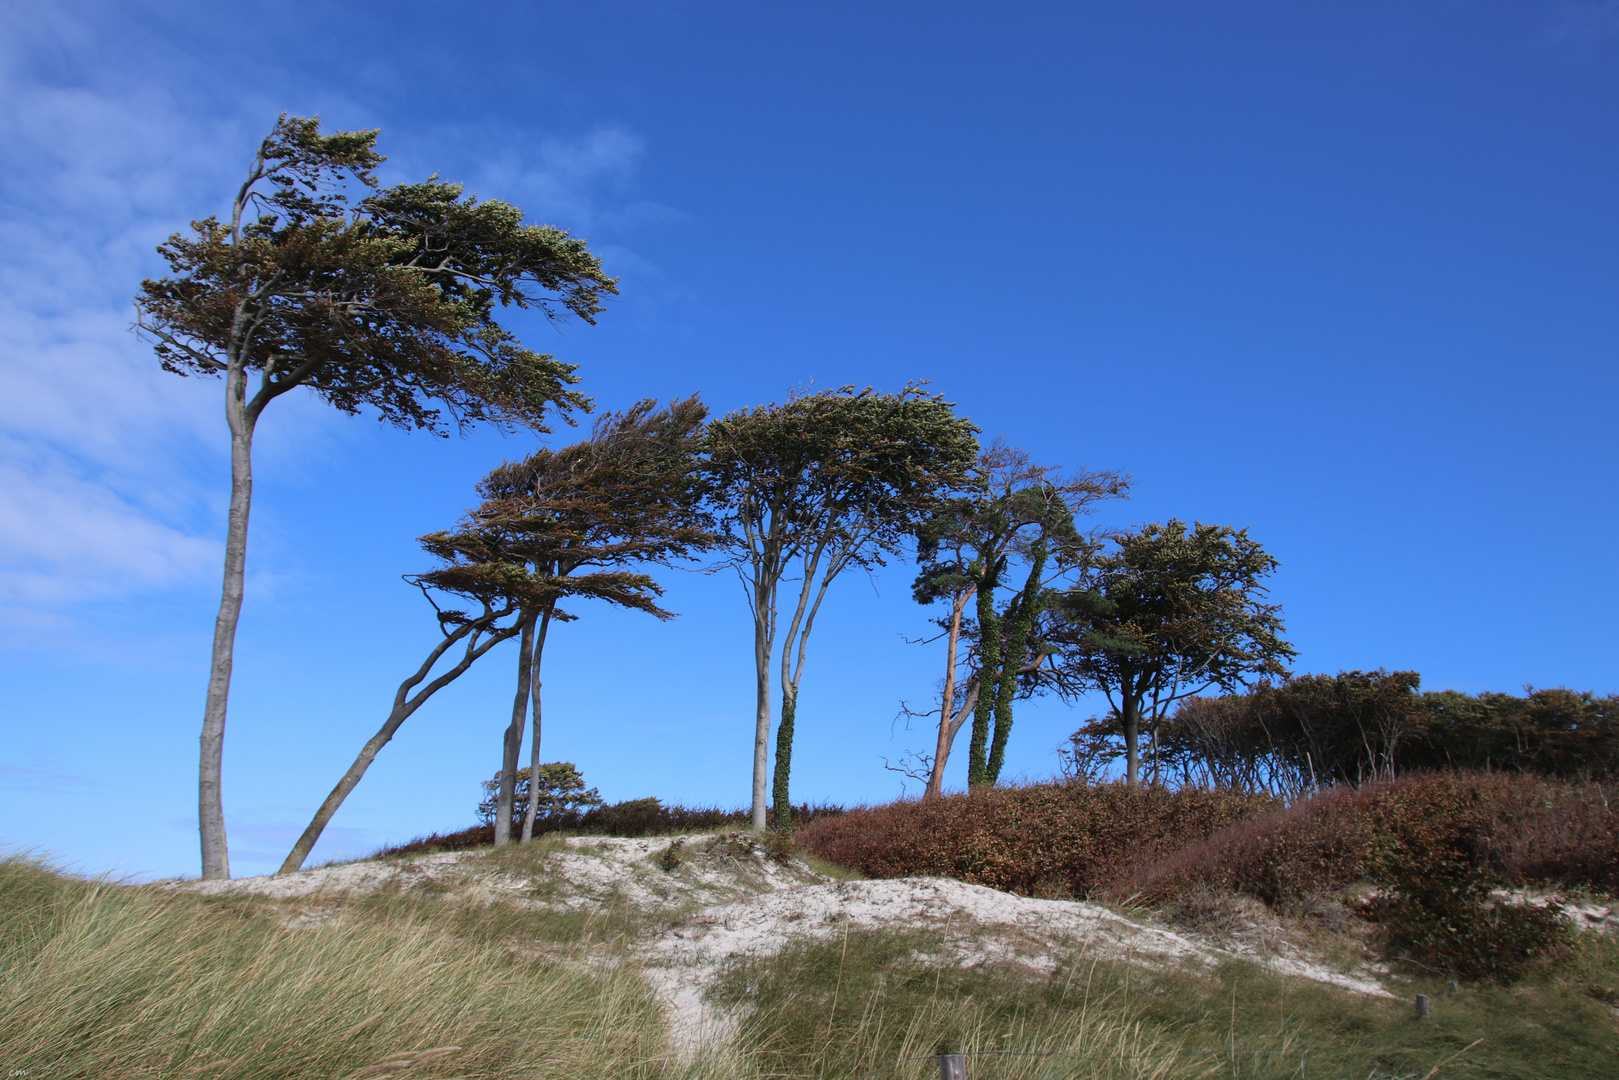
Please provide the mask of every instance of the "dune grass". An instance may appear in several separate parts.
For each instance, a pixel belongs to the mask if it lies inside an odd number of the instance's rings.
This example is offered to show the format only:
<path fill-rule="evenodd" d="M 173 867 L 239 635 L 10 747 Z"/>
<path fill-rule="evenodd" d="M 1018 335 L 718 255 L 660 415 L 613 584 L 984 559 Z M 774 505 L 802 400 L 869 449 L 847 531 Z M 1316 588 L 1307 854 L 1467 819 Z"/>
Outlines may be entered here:
<path fill-rule="evenodd" d="M 926 934 L 851 930 L 845 938 L 794 944 L 777 957 L 733 961 L 710 1000 L 738 1018 L 736 1038 L 727 1052 L 689 1062 L 671 1051 L 661 1015 L 627 947 L 680 917 L 618 907 L 560 911 L 518 903 L 494 889 L 399 888 L 278 900 L 88 882 L 16 858 L 0 861 L 0 1067 L 42 1077 L 285 1078 L 645 1078 L 649 1080 L 851 1080 L 862 1075 L 909 1080 L 938 1075 L 935 1053 L 969 1052 L 972 1080 L 1190 1080 L 1194 1078 L 1352 1080 L 1610 1077 L 1619 1049 L 1619 941 L 1589 938 L 1564 962 L 1512 987 L 1467 988 L 1451 996 L 1442 982 L 1398 984 L 1405 1001 L 1359 998 L 1234 962 L 1219 970 L 1148 970 L 1074 953 L 1045 976 L 991 963 L 965 969 L 931 952 Z M 543 885 L 558 840 L 466 856 L 467 883 L 520 878 Z M 1416 1022 L 1408 998 L 1420 990 L 1434 997 L 1433 1017 Z"/>
<path fill-rule="evenodd" d="M 1466 988 L 1452 996 L 1443 982 L 1408 987 L 1433 998 L 1431 1018 L 1417 1021 L 1411 1002 L 1355 996 L 1321 985 L 1283 978 L 1250 963 L 1232 962 L 1215 971 L 1154 970 L 1077 954 L 1062 958 L 1049 976 L 1032 978 L 1020 969 L 988 965 L 965 969 L 939 964 L 919 935 L 851 931 L 846 939 L 794 945 L 776 959 L 736 962 L 725 975 L 720 997 L 743 1014 L 742 1041 L 752 1049 L 762 1076 L 855 1077 L 900 1060 L 947 1051 L 969 1053 L 973 1080 L 1218 1077 L 1269 1080 L 1285 1078 L 1569 1080 L 1611 1078 L 1619 1055 L 1619 1022 L 1602 998 L 1619 976 L 1619 942 L 1593 938 L 1570 962 L 1515 987 Z M 922 1059 L 880 1072 L 877 1077 L 916 1080 L 937 1075 L 937 1065 Z"/>
<path fill-rule="evenodd" d="M 386 919 L 351 917 L 293 920 L 294 909 L 245 899 L 216 899 L 73 880 L 18 859 L 0 861 L 0 1065 L 33 1077 L 225 1077 L 244 1080 L 382 1075 L 411 1077 L 476 1076 L 650 1077 L 666 1075 L 661 1016 L 638 977 L 625 970 L 586 971 L 502 947 L 483 935 L 465 937 L 398 907 Z"/>

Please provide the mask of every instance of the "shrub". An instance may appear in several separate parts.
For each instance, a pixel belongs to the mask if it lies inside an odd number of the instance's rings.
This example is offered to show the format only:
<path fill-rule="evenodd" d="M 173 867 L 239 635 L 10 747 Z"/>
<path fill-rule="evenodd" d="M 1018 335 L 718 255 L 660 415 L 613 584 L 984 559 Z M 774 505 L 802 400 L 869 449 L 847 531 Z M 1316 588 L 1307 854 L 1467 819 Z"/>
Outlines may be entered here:
<path fill-rule="evenodd" d="M 577 812 L 604 804 L 596 788 L 588 788 L 576 766 L 568 761 L 539 764 L 539 790 L 536 820 Z M 520 833 L 531 795 L 530 768 L 517 769 L 512 810 L 514 835 Z M 500 777 L 498 772 L 493 779 L 482 782 L 484 798 L 476 808 L 481 823 L 492 826 L 497 812 Z"/>
<path fill-rule="evenodd" d="M 907 800 L 814 821 L 797 838 L 815 855 L 874 877 L 925 875 L 949 877 L 1027 895 L 1050 896 L 1083 895 L 1117 877 L 1123 869 L 1204 839 L 1223 827 L 1274 808 L 1275 802 L 1267 797 L 1197 789 L 1049 783 L 1012 787 L 988 788 L 928 801 Z"/>
<path fill-rule="evenodd" d="M 1361 881 L 1397 885 L 1414 867 L 1454 877 L 1447 864 L 1466 865 L 1498 882 L 1612 889 L 1619 885 L 1619 809 L 1612 805 L 1608 787 L 1595 783 L 1576 784 L 1520 775 L 1435 773 L 1366 785 L 1358 789 L 1336 788 L 1272 814 L 1235 825 L 1153 864 L 1140 864 L 1114 881 L 1108 892 L 1157 904 L 1192 886 L 1234 889 L 1276 905 L 1299 901 Z"/>
<path fill-rule="evenodd" d="M 1275 685 L 1262 683 L 1249 692 L 1212 698 L 1188 697 L 1159 725 L 1152 761 L 1173 779 L 1261 788 L 1285 794 L 1427 770 L 1500 771 L 1582 779 L 1619 777 L 1619 696 L 1558 689 L 1527 689 L 1524 697 L 1498 693 L 1471 695 L 1454 691 L 1419 693 L 1420 676 L 1415 671 L 1379 671 L 1297 676 Z M 1092 721 L 1071 736 L 1065 755 L 1069 765 L 1111 768 L 1123 752 L 1119 717 L 1111 714 Z"/>
<path fill-rule="evenodd" d="M 1390 958 L 1471 981 L 1513 982 L 1534 961 L 1555 956 L 1568 942 L 1571 929 L 1565 916 L 1556 907 L 1504 902 L 1490 896 L 1491 875 L 1463 858 L 1429 866 L 1411 865 L 1392 874 L 1392 888 L 1369 903 L 1367 914 L 1382 926 L 1385 949 Z"/>

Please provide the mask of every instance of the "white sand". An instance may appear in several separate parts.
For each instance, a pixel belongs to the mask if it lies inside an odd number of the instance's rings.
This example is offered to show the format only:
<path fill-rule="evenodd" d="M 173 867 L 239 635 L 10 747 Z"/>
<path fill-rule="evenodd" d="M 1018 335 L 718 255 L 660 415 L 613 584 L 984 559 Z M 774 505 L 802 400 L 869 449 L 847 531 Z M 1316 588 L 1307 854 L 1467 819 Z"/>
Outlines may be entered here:
<path fill-rule="evenodd" d="M 1082 955 L 1201 972 L 1234 955 L 1250 959 L 1284 975 L 1325 983 L 1358 994 L 1390 996 L 1371 973 L 1336 971 L 1284 943 L 1215 942 L 1130 920 L 1096 903 L 1032 899 L 948 879 L 914 878 L 845 882 L 819 875 L 800 861 L 774 862 L 746 835 L 684 837 L 671 870 L 659 861 L 674 841 L 658 839 L 570 838 L 529 876 L 482 866 L 479 852 L 447 853 L 319 868 L 284 876 L 165 883 L 204 894 L 245 894 L 277 899 L 315 899 L 289 916 L 287 926 L 319 924 L 331 909 L 319 905 L 318 897 L 374 890 L 393 883 L 408 889 L 430 883 L 449 897 L 480 903 L 505 902 L 557 910 L 589 910 L 623 904 L 649 914 L 647 938 L 631 947 L 668 1012 L 672 1041 L 684 1054 L 721 1050 L 734 1028 L 734 1019 L 706 1003 L 705 995 L 729 959 L 773 956 L 795 939 L 832 940 L 852 930 L 881 929 L 926 933 L 930 959 L 959 966 L 1014 965 L 1045 975 Z"/>

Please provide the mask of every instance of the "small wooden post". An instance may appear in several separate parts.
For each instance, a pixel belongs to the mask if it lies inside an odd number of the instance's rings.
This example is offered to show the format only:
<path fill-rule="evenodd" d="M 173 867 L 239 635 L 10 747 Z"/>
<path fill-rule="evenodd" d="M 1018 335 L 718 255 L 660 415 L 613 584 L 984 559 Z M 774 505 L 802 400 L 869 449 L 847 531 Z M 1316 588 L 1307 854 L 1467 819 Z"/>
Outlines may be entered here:
<path fill-rule="evenodd" d="M 1425 1019 L 1429 1017 L 1430 1013 L 1430 999 L 1428 995 L 1424 994 L 1417 994 L 1415 1004 L 1415 1014 L 1418 1019 Z"/>
<path fill-rule="evenodd" d="M 966 1055 L 942 1053 L 938 1056 L 940 1075 L 940 1080 L 966 1080 Z"/>

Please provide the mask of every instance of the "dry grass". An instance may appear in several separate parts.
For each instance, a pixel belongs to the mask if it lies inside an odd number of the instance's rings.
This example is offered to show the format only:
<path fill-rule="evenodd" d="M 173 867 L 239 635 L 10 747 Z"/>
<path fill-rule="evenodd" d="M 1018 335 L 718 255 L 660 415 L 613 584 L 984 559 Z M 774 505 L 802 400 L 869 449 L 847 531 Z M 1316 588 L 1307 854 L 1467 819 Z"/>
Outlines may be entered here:
<path fill-rule="evenodd" d="M 4 936 L 0 951 L 0 1062 L 38 1077 L 173 1077 L 288 1078 L 386 1075 L 415 1079 L 453 1075 L 618 1077 L 663 1075 L 661 1014 L 633 972 L 581 971 L 559 963 L 523 958 L 490 942 L 459 939 L 422 918 L 327 919 L 289 928 L 282 907 L 70 880 L 24 861 L 0 861 L 0 899 Z"/>
<path fill-rule="evenodd" d="M 321 894 L 296 899 L 224 898 L 79 881 L 15 858 L 0 862 L 0 1067 L 42 1077 L 288 1080 L 623 1077 L 650 1080 L 852 1080 L 865 1072 L 906 1080 L 938 1075 L 932 1056 L 942 1049 L 979 1054 L 969 1069 L 975 1080 L 1345 1076 L 1416 1079 L 1482 1035 L 1487 1041 L 1441 1069 L 1434 1077 L 1605 1077 L 1619 1042 L 1619 941 L 1589 941 L 1570 965 L 1514 988 L 1484 988 L 1445 998 L 1442 983 L 1405 985 L 1436 996 L 1434 1019 L 1414 1027 L 1408 1003 L 1363 999 L 1234 963 L 1216 972 L 1155 971 L 1068 955 L 1049 977 L 1010 965 L 962 968 L 931 954 L 928 934 L 859 930 L 832 941 L 802 941 L 775 957 L 737 960 L 712 999 L 740 1021 L 730 1047 L 692 1062 L 669 1052 L 663 1014 L 635 968 L 633 943 L 662 928 L 671 915 L 617 907 L 561 912 L 459 889 L 386 887 L 368 895 Z M 556 841 L 464 857 L 467 876 L 545 878 L 560 847 Z M 1249 913 L 1231 898 L 1210 893 L 1181 912 L 1184 921 L 1239 933 Z"/>

